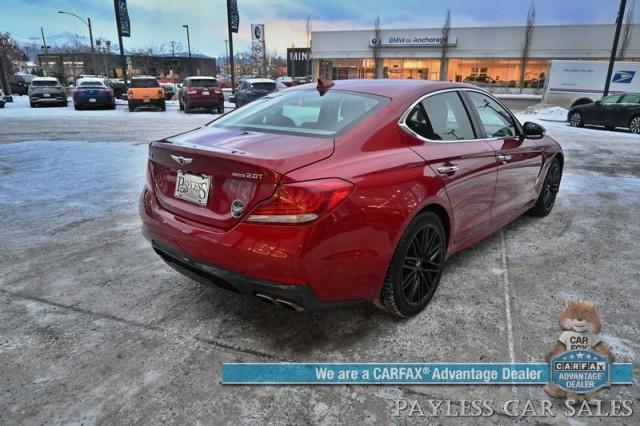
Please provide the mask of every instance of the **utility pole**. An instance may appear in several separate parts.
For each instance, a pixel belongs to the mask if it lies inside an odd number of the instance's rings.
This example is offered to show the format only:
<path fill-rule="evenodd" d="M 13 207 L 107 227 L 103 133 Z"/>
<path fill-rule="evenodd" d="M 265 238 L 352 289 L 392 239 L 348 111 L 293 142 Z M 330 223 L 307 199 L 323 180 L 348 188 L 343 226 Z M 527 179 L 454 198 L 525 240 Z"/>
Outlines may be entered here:
<path fill-rule="evenodd" d="M 48 76 L 48 47 L 46 43 L 43 27 L 41 27 L 41 33 L 43 45 L 42 46 L 43 51 L 44 49 L 45 55 L 45 65 L 43 69 L 44 76 Z"/>
<path fill-rule="evenodd" d="M 189 25 L 182 25 L 186 30 L 187 34 L 188 48 L 188 57 L 190 58 L 192 57 L 191 53 L 190 42 L 190 38 Z"/>
<path fill-rule="evenodd" d="M 610 84 L 611 79 L 616 56 L 617 56 L 617 48 L 626 5 L 626 0 L 620 0 L 619 10 L 616 21 L 616 26 L 609 64 L 607 74 L 605 85 L 603 93 L 603 97 L 608 96 Z"/>
<path fill-rule="evenodd" d="M 7 76 L 5 72 L 5 66 L 4 62 L 5 52 L 5 40 L 0 40 L 0 85 L 4 90 L 6 96 L 11 96 L 10 84 L 8 84 Z"/>
<path fill-rule="evenodd" d="M 121 29 L 122 29 L 121 23 L 120 14 L 118 10 L 118 0 L 114 0 L 114 7 L 116 18 L 119 46 L 120 52 L 121 64 L 123 72 L 123 75 L 125 86 L 128 84 L 127 73 L 127 66 L 125 57 L 122 37 L 122 33 Z"/>
<path fill-rule="evenodd" d="M 173 41 L 170 41 L 172 48 L 172 57 L 175 57 L 175 43 L 177 42 Z"/>

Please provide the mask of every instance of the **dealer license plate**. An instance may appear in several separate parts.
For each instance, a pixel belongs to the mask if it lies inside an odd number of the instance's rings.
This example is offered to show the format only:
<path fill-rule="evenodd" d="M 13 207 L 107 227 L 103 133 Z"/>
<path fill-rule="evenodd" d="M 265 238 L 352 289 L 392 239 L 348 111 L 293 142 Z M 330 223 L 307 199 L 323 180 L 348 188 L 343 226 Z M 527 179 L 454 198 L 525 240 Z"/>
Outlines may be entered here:
<path fill-rule="evenodd" d="M 177 173 L 176 185 L 174 195 L 177 198 L 203 206 L 207 205 L 209 193 L 211 185 L 211 177 L 191 174 L 179 170 Z"/>
<path fill-rule="evenodd" d="M 149 103 L 150 101 L 150 99 L 143 99 L 144 104 L 145 103 Z"/>
<path fill-rule="evenodd" d="M 91 103 L 95 103 L 96 101 L 96 99 L 94 98 L 90 98 L 89 101 Z"/>
<path fill-rule="evenodd" d="M 202 94 L 203 96 L 207 96 L 211 94 L 210 93 L 209 91 L 203 91 Z"/>
<path fill-rule="evenodd" d="M 44 93 L 43 96 L 45 97 L 49 97 L 52 95 L 48 93 Z"/>

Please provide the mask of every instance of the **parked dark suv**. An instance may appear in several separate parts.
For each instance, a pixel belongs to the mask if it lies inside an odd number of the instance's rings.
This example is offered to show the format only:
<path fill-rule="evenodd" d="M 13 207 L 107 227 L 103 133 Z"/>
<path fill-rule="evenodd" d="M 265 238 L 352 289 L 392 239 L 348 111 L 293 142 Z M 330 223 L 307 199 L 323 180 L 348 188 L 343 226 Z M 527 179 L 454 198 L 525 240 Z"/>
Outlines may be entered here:
<path fill-rule="evenodd" d="M 224 97 L 221 88 L 214 77 L 207 77 L 200 76 L 196 77 L 190 77 L 184 80 L 183 87 L 178 91 L 179 108 L 187 113 L 191 112 L 195 108 L 215 109 L 220 114 L 224 113 Z"/>
<path fill-rule="evenodd" d="M 31 74 L 16 74 L 9 77 L 9 84 L 11 91 L 12 95 L 27 95 L 29 87 L 35 76 Z"/>

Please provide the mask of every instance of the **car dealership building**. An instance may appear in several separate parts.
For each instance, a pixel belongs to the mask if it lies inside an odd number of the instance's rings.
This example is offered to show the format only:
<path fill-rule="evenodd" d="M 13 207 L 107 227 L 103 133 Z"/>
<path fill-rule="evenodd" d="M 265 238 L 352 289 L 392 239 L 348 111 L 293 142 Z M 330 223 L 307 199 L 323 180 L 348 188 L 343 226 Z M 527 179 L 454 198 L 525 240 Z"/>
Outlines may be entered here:
<path fill-rule="evenodd" d="M 457 81 L 481 82 L 499 87 L 519 87 L 523 65 L 523 50 L 526 30 L 524 26 L 496 27 L 450 28 L 447 44 L 442 43 L 442 28 L 410 29 L 382 29 L 376 38 L 374 30 L 316 31 L 312 33 L 311 57 L 314 77 L 324 77 L 334 79 L 373 78 L 399 78 L 440 80 Z M 539 88 L 543 86 L 549 61 L 553 59 L 572 59 L 609 60 L 615 25 L 603 25 L 536 26 L 533 30 L 524 76 L 525 87 Z M 619 47 L 624 43 L 625 31 L 629 32 L 624 52 L 624 61 L 640 61 L 640 25 L 631 25 L 628 29 L 623 26 Z"/>

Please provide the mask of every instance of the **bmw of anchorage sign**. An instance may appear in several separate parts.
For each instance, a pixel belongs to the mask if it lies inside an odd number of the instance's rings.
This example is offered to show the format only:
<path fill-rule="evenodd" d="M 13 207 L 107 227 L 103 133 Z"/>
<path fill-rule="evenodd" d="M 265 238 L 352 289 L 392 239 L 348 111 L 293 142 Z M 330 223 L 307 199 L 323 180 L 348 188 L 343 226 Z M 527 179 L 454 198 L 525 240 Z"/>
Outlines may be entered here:
<path fill-rule="evenodd" d="M 369 47 L 435 47 L 443 45 L 443 37 L 440 35 L 430 35 L 426 34 L 417 36 L 411 35 L 393 34 L 395 35 L 387 35 L 383 36 L 378 39 L 374 37 L 369 40 Z M 456 46 L 458 38 L 449 36 L 446 42 L 446 46 Z"/>

